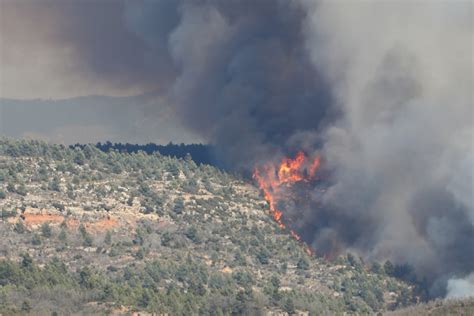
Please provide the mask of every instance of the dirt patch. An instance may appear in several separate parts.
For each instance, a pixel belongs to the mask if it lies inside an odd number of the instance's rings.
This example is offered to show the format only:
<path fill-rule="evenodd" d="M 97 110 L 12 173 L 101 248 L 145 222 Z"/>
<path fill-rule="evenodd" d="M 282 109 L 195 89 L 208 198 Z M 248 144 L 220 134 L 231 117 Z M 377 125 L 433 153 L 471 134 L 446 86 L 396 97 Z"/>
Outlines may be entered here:
<path fill-rule="evenodd" d="M 20 216 L 20 217 L 25 225 L 30 227 L 42 225 L 44 223 L 48 223 L 59 224 L 63 222 L 64 220 L 64 216 L 55 214 L 37 214 L 25 213 Z"/>
<path fill-rule="evenodd" d="M 66 217 L 62 215 L 57 214 L 43 213 L 24 213 L 15 220 L 21 220 L 27 227 L 34 228 L 40 226 L 45 223 L 56 224 L 60 224 L 65 221 L 68 228 L 72 230 L 77 229 L 82 222 L 87 229 L 96 232 L 104 232 L 108 230 L 119 226 L 119 221 L 115 218 L 108 216 L 96 220 L 88 221 L 81 221 L 76 218 Z"/>
<path fill-rule="evenodd" d="M 77 229 L 80 223 L 78 219 L 74 218 L 68 218 L 66 221 L 66 225 L 68 229 L 73 230 Z"/>
<path fill-rule="evenodd" d="M 89 222 L 85 224 L 86 228 L 97 232 L 104 232 L 111 229 L 119 226 L 119 224 L 118 220 L 112 217 L 109 216 L 107 217 L 94 222 Z"/>
<path fill-rule="evenodd" d="M 85 226 L 86 230 L 91 231 L 96 233 L 101 232 L 105 232 L 109 230 L 119 226 L 119 221 L 116 219 L 109 216 L 108 217 L 99 219 L 95 221 L 80 221 L 74 218 L 70 218 L 66 220 L 67 227 L 71 230 L 77 229 L 81 223 Z"/>
<path fill-rule="evenodd" d="M 220 270 L 222 273 L 232 273 L 233 271 L 233 269 L 227 266 L 223 268 Z"/>

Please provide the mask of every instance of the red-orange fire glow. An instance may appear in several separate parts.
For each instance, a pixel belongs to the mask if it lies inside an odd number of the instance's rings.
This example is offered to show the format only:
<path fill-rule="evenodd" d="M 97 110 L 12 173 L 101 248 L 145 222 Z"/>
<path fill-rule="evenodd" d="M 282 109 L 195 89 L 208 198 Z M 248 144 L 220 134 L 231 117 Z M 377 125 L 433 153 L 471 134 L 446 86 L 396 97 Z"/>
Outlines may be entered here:
<path fill-rule="evenodd" d="M 256 167 L 253 175 L 263 193 L 265 198 L 269 205 L 272 216 L 279 226 L 283 229 L 287 227 L 283 221 L 282 217 L 283 213 L 276 206 L 278 200 L 284 198 L 283 188 L 287 188 L 297 182 L 303 181 L 307 182 L 313 180 L 320 163 L 320 156 L 308 157 L 304 152 L 299 151 L 294 158 L 284 158 L 279 164 L 273 163 L 268 163 L 262 166 Z M 301 237 L 294 231 L 290 229 L 290 233 L 296 240 L 300 241 Z M 311 256 L 314 252 L 308 245 L 304 244 L 306 252 Z"/>

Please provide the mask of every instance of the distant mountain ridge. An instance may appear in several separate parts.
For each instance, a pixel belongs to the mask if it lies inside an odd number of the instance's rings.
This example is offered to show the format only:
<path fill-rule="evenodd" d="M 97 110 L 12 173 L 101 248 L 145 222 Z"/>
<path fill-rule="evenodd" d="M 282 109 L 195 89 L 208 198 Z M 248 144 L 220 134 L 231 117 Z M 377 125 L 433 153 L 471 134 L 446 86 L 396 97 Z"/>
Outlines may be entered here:
<path fill-rule="evenodd" d="M 165 101 L 155 94 L 146 94 L 128 97 L 92 96 L 86 96 L 67 99 L 51 100 L 44 99 L 20 100 L 0 98 L 0 135 L 20 139 L 39 139 L 53 143 L 71 144 L 78 143 L 96 143 L 100 141 L 139 143 L 149 142 L 166 144 L 171 141 L 175 143 L 198 143 L 203 141 L 185 130 L 181 125 L 173 110 Z"/>

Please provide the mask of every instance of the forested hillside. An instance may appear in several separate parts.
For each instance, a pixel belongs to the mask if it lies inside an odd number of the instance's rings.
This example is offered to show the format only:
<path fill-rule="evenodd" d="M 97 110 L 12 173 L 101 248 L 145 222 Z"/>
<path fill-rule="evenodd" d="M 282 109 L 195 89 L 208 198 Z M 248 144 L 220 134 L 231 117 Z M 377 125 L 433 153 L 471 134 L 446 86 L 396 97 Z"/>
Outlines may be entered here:
<path fill-rule="evenodd" d="M 350 254 L 330 262 L 306 253 L 304 246 L 273 221 L 261 193 L 249 182 L 205 164 L 198 165 L 189 157 L 179 159 L 141 152 L 130 153 L 104 152 L 93 146 L 71 148 L 34 141 L 16 141 L 1 139 L 0 144 L 0 208 L 2 215 L 0 226 L 0 314 L 59 315 L 77 313 L 106 313 L 125 314 L 135 311 L 166 313 L 173 315 L 229 315 L 275 313 L 320 315 L 373 313 L 407 305 L 413 301 L 412 287 L 387 275 L 383 264 L 370 265 Z"/>
<path fill-rule="evenodd" d="M 213 153 L 215 149 L 213 146 L 200 144 L 174 144 L 170 142 L 166 145 L 159 145 L 151 143 L 140 145 L 141 144 L 119 143 L 113 143 L 109 142 L 101 143 L 100 142 L 94 145 L 99 149 L 105 152 L 116 151 L 123 153 L 136 153 L 141 151 L 148 154 L 152 154 L 158 151 L 161 155 L 179 158 L 184 158 L 189 154 L 191 155 L 194 162 L 198 164 L 204 164 L 215 165 L 215 159 L 213 159 Z M 76 144 L 69 147 L 73 149 L 77 147 L 83 149 L 86 145 Z"/>

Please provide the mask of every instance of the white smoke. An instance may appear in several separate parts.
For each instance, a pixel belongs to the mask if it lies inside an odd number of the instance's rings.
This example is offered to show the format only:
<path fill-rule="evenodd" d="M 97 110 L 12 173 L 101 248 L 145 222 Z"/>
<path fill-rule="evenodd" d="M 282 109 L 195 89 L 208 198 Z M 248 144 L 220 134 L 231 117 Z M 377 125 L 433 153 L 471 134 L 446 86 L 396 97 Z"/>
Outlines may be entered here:
<path fill-rule="evenodd" d="M 338 106 L 342 109 L 343 118 L 325 131 L 324 155 L 335 173 L 334 182 L 323 198 L 325 204 L 334 207 L 346 218 L 357 220 L 364 225 L 352 240 L 345 241 L 369 256 L 381 259 L 389 258 L 398 262 L 408 262 L 424 273 L 438 276 L 452 270 L 467 273 L 474 271 L 474 233 L 473 172 L 474 168 L 473 141 L 474 137 L 473 116 L 473 21 L 471 1 L 441 2 L 375 1 L 323 1 L 319 2 L 309 1 L 306 5 L 310 13 L 306 26 L 308 47 L 316 67 L 324 72 L 331 82 Z M 449 284 L 459 284 L 459 280 Z"/>
<path fill-rule="evenodd" d="M 463 279 L 453 278 L 448 280 L 447 289 L 447 294 L 446 298 L 459 298 L 474 297 L 474 273 L 471 273 L 469 276 Z"/>

